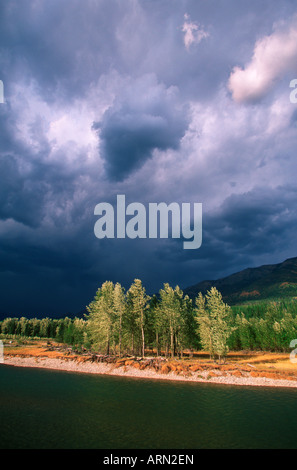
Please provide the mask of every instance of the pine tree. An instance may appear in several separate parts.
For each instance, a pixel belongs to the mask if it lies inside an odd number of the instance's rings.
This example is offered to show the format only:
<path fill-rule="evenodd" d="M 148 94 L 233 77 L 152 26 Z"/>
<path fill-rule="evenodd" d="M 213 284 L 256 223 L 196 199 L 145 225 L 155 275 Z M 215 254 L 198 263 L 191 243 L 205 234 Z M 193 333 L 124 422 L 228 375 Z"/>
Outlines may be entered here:
<path fill-rule="evenodd" d="M 74 329 L 73 334 L 73 341 L 76 346 L 80 347 L 83 345 L 84 341 L 84 334 L 86 327 L 86 321 L 80 318 L 75 317 L 73 324 Z"/>
<path fill-rule="evenodd" d="M 130 311 L 130 318 L 140 331 L 141 337 L 141 346 L 142 358 L 145 354 L 145 336 L 146 316 L 146 312 L 150 298 L 146 293 L 145 289 L 142 284 L 141 280 L 135 279 L 127 293 L 128 299 L 128 304 Z"/>
<path fill-rule="evenodd" d="M 176 353 L 176 345 L 179 339 L 182 345 L 183 335 L 183 329 L 185 322 L 182 314 L 182 310 L 184 306 L 183 301 L 183 293 L 178 285 L 174 290 L 168 283 L 164 283 L 164 288 L 159 291 L 160 297 L 160 302 L 158 306 L 156 317 L 156 328 L 163 333 L 163 337 L 165 341 L 167 351 L 169 342 L 171 357 L 174 357 Z M 169 335 L 168 339 L 165 337 Z"/>
<path fill-rule="evenodd" d="M 119 283 L 116 283 L 114 287 L 113 296 L 113 300 L 114 312 L 116 319 L 116 329 L 118 333 L 119 357 L 121 357 L 122 353 L 122 341 L 123 323 L 123 319 L 126 309 L 126 301 L 124 289 Z"/>
<path fill-rule="evenodd" d="M 237 337 L 238 335 L 240 349 L 247 350 L 251 350 L 255 348 L 255 341 L 252 332 L 252 326 L 249 320 L 247 320 L 243 312 L 240 316 L 239 313 L 236 317 L 235 324 L 237 328 Z"/>
<path fill-rule="evenodd" d="M 210 312 L 206 307 L 206 301 L 201 292 L 200 292 L 195 300 L 196 306 L 196 312 L 197 314 L 195 318 L 198 324 L 198 328 L 197 332 L 200 338 L 202 349 L 209 352 L 211 359 L 214 353 L 213 344 L 213 333 L 212 335 L 213 326 L 211 321 Z"/>
<path fill-rule="evenodd" d="M 295 339 L 297 336 L 297 329 L 296 318 L 294 319 L 291 313 L 285 311 L 283 317 L 280 322 L 282 337 L 281 346 L 282 344 L 282 350 L 287 351 L 289 350 L 289 348 L 291 341 Z"/>
<path fill-rule="evenodd" d="M 115 318 L 113 300 L 114 285 L 111 281 L 107 281 L 102 284 L 102 287 L 98 289 L 94 301 L 86 308 L 90 315 L 87 315 L 88 331 L 93 345 L 101 351 L 105 349 L 107 355 L 109 355 L 112 342 L 113 342 L 113 329 Z"/>
<path fill-rule="evenodd" d="M 196 332 L 196 322 L 195 322 L 193 306 L 192 301 L 186 294 L 182 302 L 182 307 L 181 311 L 183 319 L 183 327 L 181 331 L 179 336 L 180 340 L 180 347 L 191 349 L 192 354 L 194 349 L 199 349 L 199 343 L 198 336 Z M 182 354 L 182 348 L 181 351 Z"/>
<path fill-rule="evenodd" d="M 216 288 L 212 287 L 203 299 L 201 292 L 196 299 L 196 309 L 197 313 L 196 320 L 199 326 L 199 332 L 203 349 L 209 351 L 211 358 L 215 355 L 219 356 L 219 361 L 227 355 L 228 351 L 228 340 L 235 328 L 231 326 L 231 308 L 223 302 L 221 293 Z"/>

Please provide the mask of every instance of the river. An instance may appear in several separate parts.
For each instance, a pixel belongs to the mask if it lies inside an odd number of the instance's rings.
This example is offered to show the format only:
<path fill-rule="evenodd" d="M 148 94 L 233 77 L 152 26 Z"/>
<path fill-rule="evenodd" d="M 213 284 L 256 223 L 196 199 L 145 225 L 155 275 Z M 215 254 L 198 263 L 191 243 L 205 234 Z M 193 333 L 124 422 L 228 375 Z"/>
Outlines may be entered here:
<path fill-rule="evenodd" d="M 205 449 L 296 448 L 297 422 L 297 390 L 260 387 L 243 387 L 220 385 L 159 381 L 73 373 L 40 369 L 21 368 L 4 365 L 0 367 L 0 449 L 56 449 Z"/>

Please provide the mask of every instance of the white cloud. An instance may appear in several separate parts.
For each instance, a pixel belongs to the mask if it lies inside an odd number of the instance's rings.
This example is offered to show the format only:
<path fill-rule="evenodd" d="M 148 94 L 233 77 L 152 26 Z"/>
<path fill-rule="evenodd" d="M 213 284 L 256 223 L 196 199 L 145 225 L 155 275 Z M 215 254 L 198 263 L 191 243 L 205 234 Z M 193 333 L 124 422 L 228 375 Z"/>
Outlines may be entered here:
<path fill-rule="evenodd" d="M 112 94 L 110 89 L 114 78 L 111 72 L 108 84 L 106 76 L 90 87 L 87 95 L 77 98 L 70 103 L 61 105 L 58 100 L 54 100 L 50 103 L 45 100 L 33 80 L 28 86 L 24 82 L 15 83 L 9 101 L 15 117 L 15 133 L 20 143 L 30 149 L 32 160 L 58 162 L 63 165 L 72 164 L 76 161 L 80 165 L 98 163 L 98 137 L 92 128 L 94 120 L 101 116 L 112 101 Z M 61 162 L 61 155 L 64 156 Z"/>
<path fill-rule="evenodd" d="M 277 30 L 269 36 L 266 36 L 257 41 L 254 48 L 254 53 L 250 63 L 243 68 L 236 66 L 231 73 L 228 84 L 228 88 L 232 93 L 233 99 L 237 102 L 252 102 L 261 99 L 275 84 L 280 79 L 288 72 L 292 72 L 297 70 L 297 22 L 296 21 L 286 31 L 282 30 Z"/>
<path fill-rule="evenodd" d="M 191 21 L 189 15 L 185 13 L 184 17 L 185 21 L 183 25 L 182 30 L 184 33 L 184 43 L 187 50 L 189 50 L 190 46 L 193 44 L 199 44 L 201 41 L 209 36 L 209 33 L 205 31 L 203 27 L 198 24 Z"/>

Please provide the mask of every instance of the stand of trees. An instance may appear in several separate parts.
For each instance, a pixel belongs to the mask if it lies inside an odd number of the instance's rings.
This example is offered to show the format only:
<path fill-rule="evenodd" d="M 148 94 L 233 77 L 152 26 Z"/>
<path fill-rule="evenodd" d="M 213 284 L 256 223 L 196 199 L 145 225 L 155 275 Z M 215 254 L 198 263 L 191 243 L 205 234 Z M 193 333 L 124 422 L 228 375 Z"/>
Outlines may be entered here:
<path fill-rule="evenodd" d="M 86 323 L 84 319 L 78 318 L 72 319 L 67 317 L 60 319 L 52 319 L 47 317 L 40 319 L 35 318 L 29 319 L 23 317 L 19 318 L 7 318 L 0 322 L 0 334 L 10 337 L 37 338 L 45 338 L 54 339 L 59 342 L 71 345 L 81 346 L 87 343 Z"/>
<path fill-rule="evenodd" d="M 99 351 L 106 354 L 127 354 L 145 356 L 145 349 L 156 349 L 158 356 L 162 353 L 173 356 L 182 355 L 184 349 L 199 349 L 199 340 L 195 330 L 196 326 L 192 304 L 188 296 L 184 296 L 182 291 L 178 286 L 174 289 L 167 284 L 160 291 L 160 297 L 153 296 L 152 298 L 147 295 L 140 279 L 136 279 L 127 292 L 118 284 L 107 281 L 98 290 L 94 300 L 87 308 L 88 312 L 87 319 L 87 331 L 94 347 Z"/>
<path fill-rule="evenodd" d="M 227 355 L 229 349 L 228 344 L 228 340 L 237 327 L 232 326 L 232 312 L 230 307 L 223 302 L 221 294 L 214 287 L 203 298 L 201 292 L 196 299 L 197 313 L 196 319 L 199 326 L 199 331 L 202 347 L 204 350 L 208 351 L 211 357 L 217 355 L 220 360 Z"/>
<path fill-rule="evenodd" d="M 89 349 L 102 354 L 122 356 L 128 354 L 142 356 L 154 353 L 171 357 L 182 356 L 185 351 L 206 350 L 211 357 L 224 358 L 229 350 L 253 350 L 290 351 L 290 341 L 297 338 L 297 309 L 296 302 L 286 303 L 273 303 L 251 307 L 230 307 L 224 303 L 221 294 L 213 287 L 205 296 L 199 294 L 194 302 L 177 286 L 173 289 L 169 284 L 164 284 L 158 296 L 148 297 L 140 279 L 135 279 L 127 293 L 120 284 L 107 281 L 97 290 L 94 300 L 89 304 L 85 318 L 44 319 L 7 318 L 0 323 L 0 333 L 7 336 L 50 338 L 76 347 Z"/>

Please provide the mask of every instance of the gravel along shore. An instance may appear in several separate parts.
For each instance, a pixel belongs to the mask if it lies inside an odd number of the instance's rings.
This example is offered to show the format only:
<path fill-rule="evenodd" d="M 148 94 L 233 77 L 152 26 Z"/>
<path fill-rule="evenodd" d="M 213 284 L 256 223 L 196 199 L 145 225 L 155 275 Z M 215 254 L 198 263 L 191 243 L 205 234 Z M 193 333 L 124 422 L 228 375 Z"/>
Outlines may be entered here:
<path fill-rule="evenodd" d="M 147 367 L 143 370 L 133 364 L 126 364 L 132 361 L 113 364 L 90 362 L 81 362 L 77 360 L 72 360 L 42 357 L 29 357 L 5 356 L 4 361 L 4 365 L 22 367 L 27 367 L 42 368 L 65 371 L 80 373 L 99 374 L 147 379 L 168 380 L 188 382 L 209 383 L 243 386 L 287 387 L 297 388 L 297 377 L 283 378 L 270 378 L 271 374 L 267 373 L 268 377 L 262 376 L 252 371 L 228 371 L 216 368 L 212 369 L 210 365 L 207 370 L 192 370 L 186 373 L 178 370 L 170 370 L 170 366 L 164 364 L 160 371 L 155 370 Z"/>

